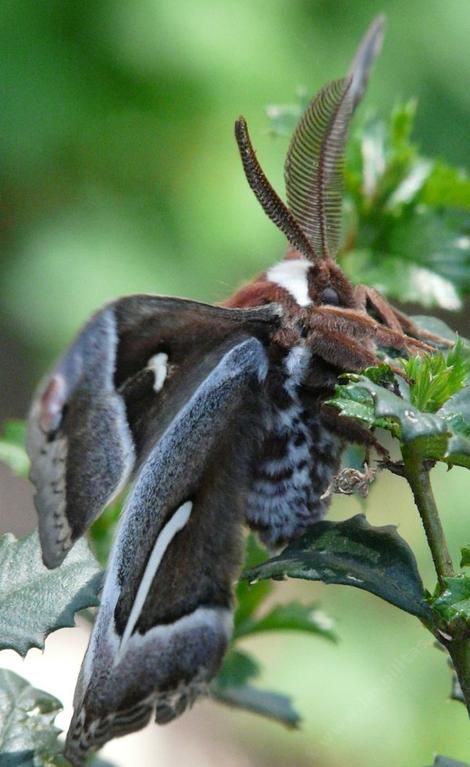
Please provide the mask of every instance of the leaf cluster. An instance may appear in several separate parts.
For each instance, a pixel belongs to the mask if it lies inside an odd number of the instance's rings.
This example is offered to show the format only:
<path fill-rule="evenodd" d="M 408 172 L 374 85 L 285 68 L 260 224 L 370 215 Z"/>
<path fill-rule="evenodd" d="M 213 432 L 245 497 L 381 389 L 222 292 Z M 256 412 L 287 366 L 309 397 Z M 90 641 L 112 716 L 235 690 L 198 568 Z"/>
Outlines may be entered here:
<path fill-rule="evenodd" d="M 459 465 L 470 468 L 470 366 L 468 345 L 454 335 L 455 344 L 450 351 L 441 351 L 401 361 L 405 378 L 395 375 L 386 361 L 379 367 L 366 369 L 362 375 L 347 375 L 344 382 L 338 385 L 330 404 L 338 408 L 343 415 L 356 418 L 369 427 L 386 429 L 403 444 L 414 446 L 425 459 L 444 461 L 448 466 Z M 435 323 L 428 323 L 425 317 L 414 318 L 426 331 L 435 328 Z"/>

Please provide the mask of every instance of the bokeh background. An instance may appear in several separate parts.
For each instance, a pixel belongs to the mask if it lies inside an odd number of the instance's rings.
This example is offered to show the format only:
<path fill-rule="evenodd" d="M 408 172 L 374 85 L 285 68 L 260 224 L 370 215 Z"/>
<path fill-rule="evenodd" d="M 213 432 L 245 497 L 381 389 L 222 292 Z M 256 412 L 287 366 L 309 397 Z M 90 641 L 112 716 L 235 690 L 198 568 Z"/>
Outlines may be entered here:
<path fill-rule="evenodd" d="M 372 108 L 386 116 L 398 98 L 419 97 L 416 137 L 424 152 L 470 168 L 469 0 L 354 0 L 41 0 L 2 0 L 0 7 L 0 212 L 0 418 L 23 417 L 36 379 L 92 311 L 117 295 L 138 291 L 176 294 L 208 301 L 220 300 L 242 281 L 283 255 L 283 238 L 262 213 L 245 183 L 233 138 L 233 121 L 241 112 L 247 117 L 261 162 L 275 186 L 282 191 L 282 163 L 288 139 L 270 137 L 265 106 L 293 101 L 299 84 L 313 92 L 328 79 L 344 74 L 356 45 L 372 16 L 384 10 L 388 18 L 387 38 L 362 111 Z M 246 642 L 265 664 L 261 682 L 292 695 L 305 720 L 300 732 L 285 732 L 275 725 L 204 702 L 186 717 L 164 729 L 151 728 L 110 747 L 115 764 L 257 767 L 282 765 L 328 767 L 425 767 L 437 752 L 470 762 L 470 732 L 464 707 L 447 700 L 451 683 L 444 655 L 434 648 L 416 621 L 370 595 L 351 589 L 291 583 L 279 585 L 277 598 L 317 599 L 336 622 L 341 641 L 336 647 L 315 638 L 286 634 Z M 49 639 L 44 660 L 32 652 L 24 667 L 8 653 L 0 653 L 0 665 L 9 665 L 70 702 L 71 688 L 84 646 L 77 629 Z M 420 524 L 403 481 L 383 476 L 367 502 L 372 524 L 394 523 L 416 549 L 425 583 L 432 588 L 433 575 Z M 469 496 L 470 474 L 455 468 L 450 476 L 437 470 L 435 485 L 453 553 L 470 540 Z M 35 526 L 30 487 L 3 468 L 0 473 L 0 529 L 22 534 Z M 357 500 L 337 500 L 332 513 L 337 519 L 360 511 Z M 463 317 L 446 319 L 466 331 Z"/>

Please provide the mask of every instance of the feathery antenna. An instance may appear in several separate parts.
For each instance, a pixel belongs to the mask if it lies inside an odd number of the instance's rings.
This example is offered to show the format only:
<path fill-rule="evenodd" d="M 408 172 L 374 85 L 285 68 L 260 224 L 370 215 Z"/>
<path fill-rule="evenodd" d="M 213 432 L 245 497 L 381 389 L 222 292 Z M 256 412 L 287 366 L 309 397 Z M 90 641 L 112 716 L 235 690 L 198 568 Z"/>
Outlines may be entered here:
<path fill-rule="evenodd" d="M 363 96 L 367 86 L 372 67 L 377 57 L 381 50 L 383 42 L 385 22 L 385 15 L 378 15 L 370 25 L 357 50 L 351 64 L 348 75 L 352 76 L 351 93 L 354 111 Z"/>
<path fill-rule="evenodd" d="M 241 115 L 235 123 L 235 135 L 247 180 L 257 199 L 268 216 L 285 235 L 290 244 L 303 254 L 306 258 L 313 261 L 318 259 L 314 249 L 294 216 L 272 187 L 262 169 L 258 161 L 250 139 L 246 122 Z"/>
<path fill-rule="evenodd" d="M 371 24 L 360 44 L 353 59 L 348 77 L 328 83 L 311 101 L 294 131 L 286 157 L 284 171 L 288 205 L 317 254 L 323 259 L 334 258 L 338 250 L 341 228 L 344 153 L 350 120 L 365 91 L 373 63 L 381 48 L 385 18 L 379 15 Z"/>
<path fill-rule="evenodd" d="M 352 111 L 352 100 L 350 94 L 352 78 L 333 81 L 324 86 L 310 104 L 295 129 L 288 151 L 285 164 L 285 176 L 288 205 L 314 249 L 322 259 L 334 257 L 338 247 L 341 225 L 341 213 L 343 190 L 343 172 L 344 152 L 348 127 Z"/>

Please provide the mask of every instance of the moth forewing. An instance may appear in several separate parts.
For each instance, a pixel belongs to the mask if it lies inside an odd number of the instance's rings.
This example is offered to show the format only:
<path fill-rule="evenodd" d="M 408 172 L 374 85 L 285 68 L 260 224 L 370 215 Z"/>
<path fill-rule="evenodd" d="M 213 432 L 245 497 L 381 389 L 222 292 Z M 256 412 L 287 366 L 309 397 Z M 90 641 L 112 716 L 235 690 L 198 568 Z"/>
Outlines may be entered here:
<path fill-rule="evenodd" d="M 219 666 L 231 634 L 232 588 L 242 557 L 241 533 L 244 511 L 244 498 L 260 428 L 260 413 L 264 410 L 263 389 L 269 362 L 263 345 L 258 339 L 240 336 L 227 341 L 200 361 L 187 383 L 187 399 L 140 466 L 124 510 L 108 568 L 101 605 L 77 687 L 74 716 L 67 740 L 67 756 L 78 765 L 89 750 L 97 747 L 110 737 L 136 729 L 154 710 L 158 721 L 167 721 L 182 712 L 198 695 L 203 694 Z"/>
<path fill-rule="evenodd" d="M 187 371 L 206 353 L 236 331 L 245 328 L 266 339 L 277 321 L 275 312 L 265 308 L 244 312 L 178 299 L 155 296 L 135 295 L 113 302 L 91 318 L 54 369 L 43 381 L 33 402 L 29 419 L 27 447 L 31 462 L 31 478 L 36 488 L 35 504 L 38 512 L 40 537 L 44 562 L 49 567 L 56 567 L 61 563 L 70 548 L 103 509 L 126 485 L 148 439 L 155 439 L 155 422 L 164 428 L 166 419 L 158 417 L 164 402 L 168 419 L 185 397 Z"/>
<path fill-rule="evenodd" d="M 39 531 L 44 563 L 49 567 L 56 567 L 61 563 L 70 548 L 106 505 L 123 487 L 131 472 L 135 457 L 133 441 L 127 420 L 124 400 L 114 387 L 114 374 L 118 340 L 116 319 L 112 307 L 108 307 L 93 317 L 52 372 L 41 385 L 32 406 L 29 420 L 27 446 L 31 462 L 30 476 L 37 489 L 35 502 L 39 518 Z"/>

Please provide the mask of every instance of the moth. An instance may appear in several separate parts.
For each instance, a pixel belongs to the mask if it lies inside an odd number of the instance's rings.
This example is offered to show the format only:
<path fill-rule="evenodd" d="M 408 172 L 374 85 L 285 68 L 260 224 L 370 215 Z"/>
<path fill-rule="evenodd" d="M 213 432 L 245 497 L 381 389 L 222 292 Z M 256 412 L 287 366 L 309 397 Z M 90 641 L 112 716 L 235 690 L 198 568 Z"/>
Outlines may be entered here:
<path fill-rule="evenodd" d="M 326 513 L 329 502 L 327 490 L 337 472 L 344 443 L 354 441 L 371 444 L 373 436 L 326 405 L 339 374 L 377 364 L 379 346 L 411 355 L 432 350 L 435 337 L 423 331 L 370 287 L 352 285 L 334 261 L 340 243 L 343 161 L 347 134 L 353 112 L 364 94 L 371 68 L 382 42 L 384 21 L 381 16 L 373 22 L 359 46 L 347 76 L 324 86 L 308 105 L 293 134 L 285 162 L 286 205 L 274 191 L 258 163 L 243 116 L 236 121 L 235 134 L 246 178 L 263 210 L 288 239 L 287 257 L 240 289 L 221 306 L 162 296 L 135 295 L 118 299 L 96 312 L 39 388 L 30 413 L 28 444 L 44 564 L 55 569 L 99 514 L 127 485 L 131 484 L 107 569 L 100 607 L 80 673 L 65 753 L 73 765 L 82 765 L 88 754 L 114 737 L 142 728 L 152 715 L 159 725 L 173 720 L 203 694 L 219 668 L 231 636 L 234 583 L 241 569 L 244 524 L 256 531 L 267 547 L 275 548 L 297 537 Z"/>

